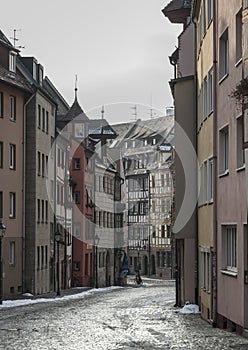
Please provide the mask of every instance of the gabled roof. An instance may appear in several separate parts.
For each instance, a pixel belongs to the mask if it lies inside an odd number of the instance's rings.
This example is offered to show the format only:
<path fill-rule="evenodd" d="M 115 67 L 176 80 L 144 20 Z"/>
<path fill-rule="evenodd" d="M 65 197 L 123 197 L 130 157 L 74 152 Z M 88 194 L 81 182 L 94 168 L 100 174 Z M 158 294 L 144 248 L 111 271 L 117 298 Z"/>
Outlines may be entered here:
<path fill-rule="evenodd" d="M 0 29 L 0 43 L 3 44 L 12 50 L 16 50 L 14 51 L 19 52 L 19 50 L 15 48 L 14 47 L 4 34 Z"/>

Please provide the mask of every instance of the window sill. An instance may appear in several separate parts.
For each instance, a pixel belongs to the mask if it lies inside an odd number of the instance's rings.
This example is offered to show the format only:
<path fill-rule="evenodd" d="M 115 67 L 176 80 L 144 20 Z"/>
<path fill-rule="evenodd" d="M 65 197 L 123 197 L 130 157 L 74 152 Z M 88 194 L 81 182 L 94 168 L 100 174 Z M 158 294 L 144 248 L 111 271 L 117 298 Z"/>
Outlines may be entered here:
<path fill-rule="evenodd" d="M 218 83 L 219 83 L 219 86 L 229 75 L 229 73 L 226 74 L 220 79 Z"/>
<path fill-rule="evenodd" d="M 220 174 L 219 173 L 219 178 L 229 175 L 229 169 L 226 170 L 226 171 Z"/>
<path fill-rule="evenodd" d="M 16 119 L 9 118 L 11 119 L 8 119 L 12 122 L 16 123 Z"/>
<path fill-rule="evenodd" d="M 221 270 L 221 272 L 222 274 L 237 278 L 238 273 L 235 271 L 225 270 Z"/>
<path fill-rule="evenodd" d="M 245 170 L 245 164 L 240 167 L 235 170 L 238 172 Z"/>
<path fill-rule="evenodd" d="M 236 62 L 235 67 L 238 67 L 242 62 L 242 57 Z"/>

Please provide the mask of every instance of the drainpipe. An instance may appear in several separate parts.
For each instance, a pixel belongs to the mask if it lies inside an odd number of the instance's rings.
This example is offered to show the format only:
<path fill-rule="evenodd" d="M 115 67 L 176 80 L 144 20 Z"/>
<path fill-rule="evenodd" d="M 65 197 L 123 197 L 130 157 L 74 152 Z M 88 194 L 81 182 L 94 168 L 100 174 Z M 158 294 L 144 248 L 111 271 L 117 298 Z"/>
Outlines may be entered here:
<path fill-rule="evenodd" d="M 25 184 L 26 178 L 26 114 L 27 116 L 26 109 L 28 104 L 29 104 L 36 94 L 34 92 L 24 104 L 23 109 L 23 161 L 22 174 L 23 172 L 22 179 L 22 258 L 22 292 L 24 292 L 24 284 L 25 286 L 25 290 L 26 292 L 26 287 L 25 270 L 26 272 L 25 265 L 26 259 L 25 250 L 26 252 L 25 245 L 26 232 L 25 227 L 25 204 L 26 188 Z"/>
<path fill-rule="evenodd" d="M 214 169 L 213 204 L 213 250 L 212 273 L 212 296 L 211 300 L 212 304 L 212 326 L 215 327 L 217 326 L 217 178 L 218 174 L 217 167 L 217 29 L 218 1 L 215 0 L 213 10 L 213 71 L 213 82 L 214 101 L 213 112 L 213 163 Z"/>
<path fill-rule="evenodd" d="M 195 130 L 195 149 L 197 156 L 198 154 L 198 145 L 197 124 L 197 119 L 198 113 L 197 115 L 198 107 L 198 101 L 197 94 L 198 90 L 197 79 L 197 54 L 198 56 L 197 47 L 197 22 L 194 18 L 193 22 L 194 26 L 194 51 L 195 55 L 194 60 L 194 92 L 193 96 L 195 97 L 194 112 L 193 110 L 195 122 L 194 124 Z M 199 251 L 198 246 L 199 248 L 198 241 L 198 203 L 197 201 L 196 210 L 196 218 L 195 223 L 196 227 L 195 248 L 195 303 L 199 305 L 199 277 L 198 279 L 199 273 Z M 197 177 L 197 190 L 198 188 L 198 175 Z M 196 164 L 196 170 L 198 173 L 198 168 Z"/>

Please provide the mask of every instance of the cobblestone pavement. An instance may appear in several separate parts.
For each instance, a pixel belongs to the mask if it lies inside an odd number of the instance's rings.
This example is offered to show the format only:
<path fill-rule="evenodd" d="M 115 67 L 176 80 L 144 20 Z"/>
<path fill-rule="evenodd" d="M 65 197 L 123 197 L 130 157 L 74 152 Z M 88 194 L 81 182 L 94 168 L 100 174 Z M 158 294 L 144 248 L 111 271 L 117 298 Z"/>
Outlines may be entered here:
<path fill-rule="evenodd" d="M 201 319 L 199 315 L 182 315 L 174 312 L 174 286 L 152 286 L 144 285 L 137 288 L 124 288 L 103 293 L 94 294 L 83 299 L 45 303 L 0 310 L 0 349 L 9 350 L 82 350 L 90 350 L 145 349 L 149 350 L 156 349 L 212 349 L 216 350 L 235 349 L 248 349 L 248 339 L 240 337 L 235 334 L 213 328 L 207 323 Z"/>

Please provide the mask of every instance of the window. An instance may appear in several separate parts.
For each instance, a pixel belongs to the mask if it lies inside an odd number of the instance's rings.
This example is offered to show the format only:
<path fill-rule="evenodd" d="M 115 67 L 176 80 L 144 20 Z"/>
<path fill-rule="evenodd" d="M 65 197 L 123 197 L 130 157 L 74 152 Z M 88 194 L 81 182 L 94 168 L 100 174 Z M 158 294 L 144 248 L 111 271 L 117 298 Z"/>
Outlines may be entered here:
<path fill-rule="evenodd" d="M 208 114 L 210 114 L 213 110 L 213 101 L 214 103 L 213 98 L 213 69 L 211 69 L 208 74 Z"/>
<path fill-rule="evenodd" d="M 237 119 L 236 133 L 237 135 L 237 168 L 240 168 L 244 166 L 245 162 L 245 156 L 243 146 L 243 118 L 242 116 L 238 118 Z"/>
<path fill-rule="evenodd" d="M 230 225 L 227 226 L 223 226 L 223 236 L 224 250 L 223 249 L 224 257 L 224 269 L 231 271 L 237 272 L 237 235 L 236 226 Z"/>
<path fill-rule="evenodd" d="M 242 10 L 240 10 L 236 16 L 236 62 L 238 63 L 242 58 Z"/>
<path fill-rule="evenodd" d="M 44 246 L 41 246 L 41 267 L 43 270 L 44 266 Z"/>
<path fill-rule="evenodd" d="M 10 150 L 9 159 L 9 168 L 11 169 L 15 169 L 16 167 L 16 146 L 14 144 L 10 144 L 10 148 L 9 152 Z"/>
<path fill-rule="evenodd" d="M 12 72 L 16 72 L 16 53 L 12 51 L 10 51 L 9 56 L 9 70 Z"/>
<path fill-rule="evenodd" d="M 213 159 L 210 159 L 208 163 L 208 200 L 209 202 L 213 201 L 213 189 L 214 181 L 213 164 Z"/>
<path fill-rule="evenodd" d="M 74 158 L 74 169 L 76 170 L 80 170 L 80 158 Z"/>
<path fill-rule="evenodd" d="M 203 187 L 204 185 L 203 190 L 203 202 L 204 204 L 207 203 L 207 192 L 208 194 L 207 190 L 208 182 L 207 166 L 207 162 L 206 160 L 203 164 Z"/>
<path fill-rule="evenodd" d="M 74 128 L 74 135 L 77 139 L 78 138 L 84 137 L 84 124 L 80 123 L 75 123 Z"/>
<path fill-rule="evenodd" d="M 0 118 L 3 118 L 4 108 L 3 93 L 4 92 L 0 92 Z"/>
<path fill-rule="evenodd" d="M 213 17 L 213 0 L 208 0 L 208 24 L 210 23 Z"/>
<path fill-rule="evenodd" d="M 46 109 L 42 108 L 42 131 L 45 131 L 45 110 Z"/>
<path fill-rule="evenodd" d="M 3 142 L 0 142 L 0 168 L 3 168 Z"/>
<path fill-rule="evenodd" d="M 48 222 L 48 202 L 46 199 L 45 204 L 45 220 L 47 224 Z"/>
<path fill-rule="evenodd" d="M 80 223 L 74 223 L 74 237 L 78 238 L 79 237 L 81 236 L 81 227 Z"/>
<path fill-rule="evenodd" d="M 47 178 L 48 176 L 48 156 L 44 157 L 46 158 L 46 165 L 45 170 L 46 168 L 46 174 L 45 172 Z"/>
<path fill-rule="evenodd" d="M 10 120 L 15 121 L 16 121 L 16 97 L 14 96 L 10 96 Z"/>
<path fill-rule="evenodd" d="M 78 204 L 80 204 L 80 192 L 79 191 L 75 191 L 73 194 L 73 198 L 75 203 Z"/>
<path fill-rule="evenodd" d="M 44 223 L 44 200 L 41 200 L 41 222 Z"/>
<path fill-rule="evenodd" d="M 47 268 L 48 264 L 48 247 L 46 244 L 45 249 L 45 268 Z"/>
<path fill-rule="evenodd" d="M 201 257 L 202 273 L 201 286 L 204 290 L 209 291 L 210 291 L 211 285 L 211 264 L 210 253 L 208 252 L 202 251 L 201 253 Z"/>
<path fill-rule="evenodd" d="M 3 193 L 4 192 L 0 191 L 0 217 L 2 220 L 3 216 Z"/>
<path fill-rule="evenodd" d="M 164 238 L 165 238 L 165 225 L 161 225 L 161 237 Z"/>
<path fill-rule="evenodd" d="M 9 247 L 9 264 L 13 266 L 14 264 L 15 266 L 15 242 L 13 241 L 11 241 Z"/>
<path fill-rule="evenodd" d="M 208 93 L 208 86 L 207 77 L 205 77 L 203 83 L 203 111 L 204 121 L 207 118 L 208 114 L 208 95 L 207 97 Z"/>
<path fill-rule="evenodd" d="M 228 126 L 219 131 L 219 137 L 219 167 L 220 174 L 222 174 L 228 171 L 229 163 L 229 130 Z"/>
<path fill-rule="evenodd" d="M 228 34 L 228 30 L 227 28 L 220 38 L 219 45 L 219 75 L 220 73 L 219 79 L 221 79 L 225 77 L 228 73 L 229 69 L 228 70 L 229 62 L 229 53 Z"/>
<path fill-rule="evenodd" d="M 203 35 L 205 35 L 206 31 L 206 0 L 203 0 L 202 5 L 202 9 L 203 25 Z"/>
<path fill-rule="evenodd" d="M 40 130 L 41 126 L 41 107 L 42 106 L 38 105 L 38 127 Z"/>
<path fill-rule="evenodd" d="M 38 173 L 37 171 L 39 177 L 41 173 L 41 154 L 38 150 L 38 155 L 37 159 L 38 165 L 37 163 L 38 167 Z"/>
<path fill-rule="evenodd" d="M 40 269 L 40 248 L 38 245 L 37 250 L 37 269 Z"/>
<path fill-rule="evenodd" d="M 40 223 L 40 199 L 37 199 L 37 222 Z"/>
<path fill-rule="evenodd" d="M 46 111 L 46 132 L 48 135 L 49 127 L 49 113 L 50 112 Z"/>
<path fill-rule="evenodd" d="M 42 177 L 44 177 L 45 173 L 45 156 L 46 155 L 42 154 L 42 164 L 41 168 L 42 172 Z"/>
<path fill-rule="evenodd" d="M 16 204 L 16 194 L 14 192 L 10 192 L 10 197 L 9 195 L 10 201 L 9 216 L 11 218 L 15 218 Z"/>

